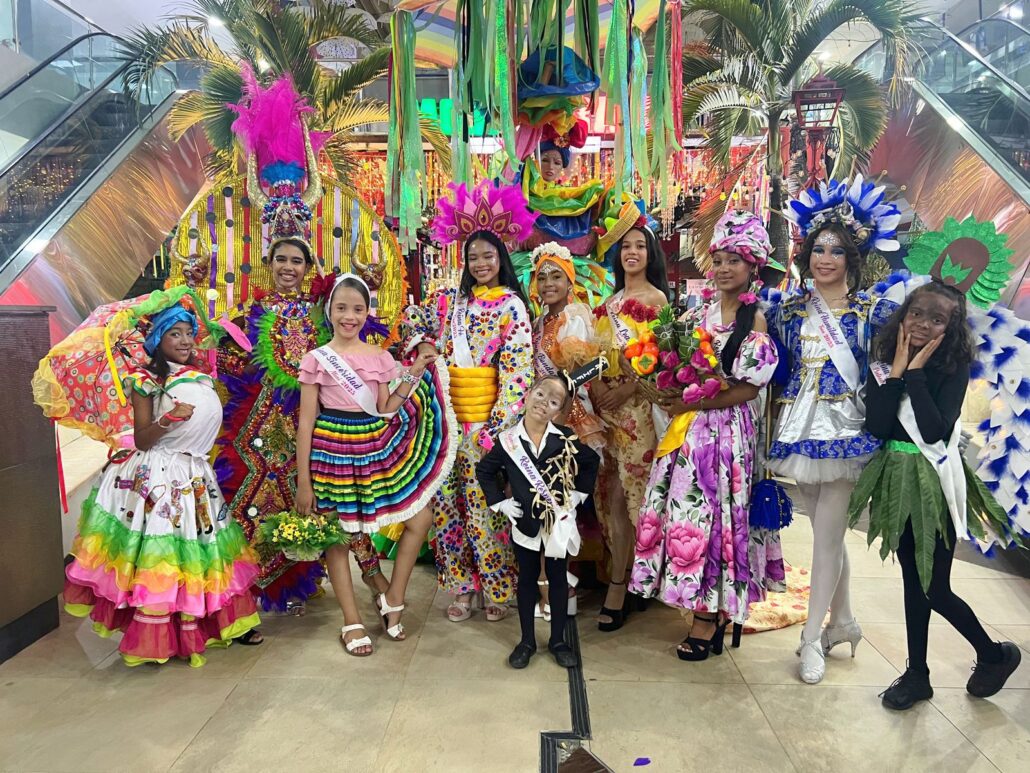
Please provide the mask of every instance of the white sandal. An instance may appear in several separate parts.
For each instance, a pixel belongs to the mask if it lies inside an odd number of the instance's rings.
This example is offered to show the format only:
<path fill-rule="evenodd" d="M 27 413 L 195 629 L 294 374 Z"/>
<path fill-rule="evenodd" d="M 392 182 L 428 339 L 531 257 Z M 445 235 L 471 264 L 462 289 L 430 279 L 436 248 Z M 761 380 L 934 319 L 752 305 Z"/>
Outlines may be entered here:
<path fill-rule="evenodd" d="M 360 629 L 366 630 L 365 625 L 360 624 L 346 625 L 341 628 L 341 640 L 348 654 L 357 657 L 366 657 L 374 653 L 371 651 L 364 653 L 357 653 L 356 650 L 362 647 L 372 647 L 372 641 L 368 635 L 361 637 L 347 641 L 346 633 Z"/>
<path fill-rule="evenodd" d="M 538 600 L 534 610 L 534 617 L 538 619 L 542 619 L 546 622 L 550 622 L 551 616 L 551 608 L 549 603 L 545 603 L 541 604 Z M 549 583 L 546 581 L 538 581 L 537 584 L 539 588 L 549 587 Z"/>
<path fill-rule="evenodd" d="M 405 609 L 405 605 L 392 606 L 388 603 L 385 592 L 378 595 L 376 604 L 379 610 L 382 619 L 385 632 L 390 639 L 396 641 L 403 641 L 405 637 L 403 624 L 399 622 L 393 626 L 389 626 L 388 615 L 392 613 L 401 612 Z"/>
<path fill-rule="evenodd" d="M 461 601 L 456 597 L 448 606 L 446 614 L 448 619 L 452 622 L 462 622 L 471 618 L 473 605 L 476 597 L 473 594 L 468 601 Z"/>

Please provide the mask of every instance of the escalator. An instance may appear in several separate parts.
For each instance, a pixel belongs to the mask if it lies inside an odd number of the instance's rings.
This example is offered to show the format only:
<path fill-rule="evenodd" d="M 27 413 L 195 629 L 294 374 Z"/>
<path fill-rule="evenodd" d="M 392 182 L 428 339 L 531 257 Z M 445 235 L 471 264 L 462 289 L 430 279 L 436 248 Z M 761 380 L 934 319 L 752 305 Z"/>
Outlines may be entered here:
<path fill-rule="evenodd" d="M 160 70 L 151 88 L 138 100 L 122 91 L 122 77 L 128 65 L 119 55 L 119 39 L 95 32 L 75 40 L 0 93 L 0 305 L 54 305 L 52 335 L 60 336 L 74 328 L 94 307 L 125 295 L 170 229 L 205 183 L 202 160 L 206 149 L 202 139 L 189 133 L 179 144 L 169 140 L 166 117 L 178 96 L 176 79 L 170 71 Z"/>
<path fill-rule="evenodd" d="M 1007 236 L 1019 265 L 1003 299 L 1023 318 L 1030 318 L 1030 286 L 1024 286 L 1030 243 L 1030 93 L 1011 74 L 1024 79 L 1030 39 L 1021 27 L 998 28 L 993 20 L 979 23 L 958 36 L 927 20 L 917 32 L 923 53 L 908 79 L 904 102 L 892 112 L 887 129 L 871 155 L 868 170 L 899 190 L 926 231 L 942 227 L 946 216 L 993 221 Z M 858 56 L 854 63 L 877 78 L 883 77 L 885 57 L 878 43 Z"/>

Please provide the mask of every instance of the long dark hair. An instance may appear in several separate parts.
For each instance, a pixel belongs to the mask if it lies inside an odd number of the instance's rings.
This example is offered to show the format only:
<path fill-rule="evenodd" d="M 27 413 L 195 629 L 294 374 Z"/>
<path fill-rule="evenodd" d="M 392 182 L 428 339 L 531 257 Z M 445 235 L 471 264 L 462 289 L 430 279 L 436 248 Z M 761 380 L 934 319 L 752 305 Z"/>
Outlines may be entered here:
<path fill-rule="evenodd" d="M 478 231 L 471 234 L 465 241 L 463 248 L 463 255 L 464 263 L 459 288 L 460 295 L 471 299 L 473 287 L 476 283 L 468 268 L 468 254 L 470 245 L 474 241 L 484 241 L 494 246 L 497 250 L 499 258 L 499 271 L 498 282 L 512 291 L 523 303 L 528 310 L 529 305 L 519 282 L 508 251 L 502 240 L 490 231 Z"/>
<path fill-rule="evenodd" d="M 742 304 L 736 309 L 734 328 L 722 351 L 721 360 L 722 369 L 725 376 L 729 377 L 734 362 L 739 352 L 742 343 L 753 330 L 758 307 L 758 303 Z"/>
<path fill-rule="evenodd" d="M 155 375 L 159 384 L 164 385 L 170 373 L 170 365 L 158 346 L 154 353 L 145 367 L 149 371 Z"/>
<path fill-rule="evenodd" d="M 881 329 L 873 344 L 873 351 L 876 359 L 885 363 L 891 363 L 896 353 L 898 330 L 907 313 L 913 300 L 922 293 L 933 293 L 955 301 L 957 306 L 949 321 L 941 344 L 931 356 L 927 365 L 949 374 L 968 367 L 976 358 L 973 338 L 967 322 L 966 297 L 957 289 L 935 279 L 915 289 Z"/>
<path fill-rule="evenodd" d="M 660 291 L 668 299 L 669 291 L 666 270 L 665 257 L 654 233 L 647 227 L 635 227 L 629 230 L 623 239 L 633 231 L 639 231 L 644 234 L 646 243 L 647 257 L 645 276 L 649 283 Z M 621 254 L 622 239 L 619 243 L 619 251 L 613 262 L 613 271 L 615 280 L 614 289 L 616 293 L 625 288 L 625 271 L 622 265 Z"/>
<path fill-rule="evenodd" d="M 808 234 L 803 243 L 801 249 L 796 258 L 796 265 L 802 280 L 812 278 L 810 262 L 812 250 L 818 236 L 827 231 L 836 234 L 839 238 L 845 251 L 846 261 L 846 274 L 849 293 L 854 293 L 859 289 L 861 277 L 863 259 L 851 233 L 842 224 L 830 222 Z"/>

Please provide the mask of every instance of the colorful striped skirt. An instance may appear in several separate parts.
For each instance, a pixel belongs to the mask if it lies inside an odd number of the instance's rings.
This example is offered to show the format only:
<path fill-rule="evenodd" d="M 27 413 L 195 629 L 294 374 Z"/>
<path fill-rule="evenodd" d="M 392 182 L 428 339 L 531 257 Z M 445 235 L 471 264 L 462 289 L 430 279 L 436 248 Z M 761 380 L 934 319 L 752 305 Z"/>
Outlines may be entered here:
<path fill-rule="evenodd" d="M 312 439 L 311 473 L 317 508 L 321 512 L 336 513 L 344 531 L 373 533 L 390 524 L 405 521 L 427 506 L 450 472 L 453 465 L 459 439 L 453 412 L 441 398 L 447 391 L 446 371 L 432 367 L 427 370 L 416 388 L 394 416 L 383 418 L 359 412 L 342 411 L 323 408 L 316 421 Z"/>

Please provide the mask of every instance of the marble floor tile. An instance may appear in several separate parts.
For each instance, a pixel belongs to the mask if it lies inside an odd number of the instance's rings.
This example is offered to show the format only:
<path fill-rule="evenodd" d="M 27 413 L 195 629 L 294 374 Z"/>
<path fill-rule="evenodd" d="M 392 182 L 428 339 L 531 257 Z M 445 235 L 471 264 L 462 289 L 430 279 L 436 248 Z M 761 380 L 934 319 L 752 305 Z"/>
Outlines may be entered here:
<path fill-rule="evenodd" d="M 969 695 L 962 689 L 936 687 L 932 704 L 963 733 L 999 770 L 1009 773 L 1025 770 L 1030 759 L 1030 690 L 1019 690 L 1006 688 L 990 699 L 978 699 Z"/>
<path fill-rule="evenodd" d="M 853 577 L 850 585 L 852 610 L 860 624 L 871 623 L 904 623 L 902 581 L 899 573 L 896 578 L 883 578 Z"/>
<path fill-rule="evenodd" d="M 571 725 L 567 685 L 523 679 L 424 679 L 419 675 L 405 682 L 372 770 L 383 773 L 453 773 L 468 771 L 478 773 L 532 773 L 539 770 L 540 733 L 544 731 L 568 731 Z"/>
<path fill-rule="evenodd" d="M 650 765 L 640 769 L 647 771 L 678 773 L 730 770 L 747 771 L 791 771 L 795 769 L 750 690 L 745 685 L 683 684 L 631 684 L 612 682 L 594 682 L 587 685 L 594 738 L 589 744 L 591 752 L 615 771 L 634 771 L 633 762 L 642 756 L 650 759 Z"/>
<path fill-rule="evenodd" d="M 798 771 L 873 771 L 902 771 L 906 773 L 981 770 L 994 770 L 993 766 L 963 734 L 931 704 L 923 703 L 906 712 L 892 712 L 882 707 L 876 690 L 863 687 L 821 684 L 816 686 L 758 685 L 751 687 L 754 695 Z"/>
<path fill-rule="evenodd" d="M 931 619 L 941 624 L 930 625 L 927 664 L 930 670 L 931 685 L 935 688 L 964 688 L 971 674 L 971 669 L 976 659 L 975 651 L 961 635 L 942 619 L 935 615 Z M 869 643 L 900 671 L 904 671 L 908 654 L 905 628 L 904 624 L 868 624 L 863 627 L 863 632 Z M 1007 686 L 1011 688 L 1030 689 L 1030 667 L 1021 666 L 1009 679 Z M 994 640 L 1004 639 L 1004 635 L 990 627 L 986 627 L 987 633 Z"/>
<path fill-rule="evenodd" d="M 751 685 L 768 684 L 797 686 L 817 690 L 819 686 L 803 685 L 798 675 L 799 659 L 795 652 L 800 638 L 801 626 L 793 627 L 744 636 L 741 648 L 729 650 L 731 657 L 743 676 L 744 681 Z M 823 685 L 860 685 L 882 689 L 898 677 L 898 670 L 874 648 L 860 642 L 855 658 L 850 657 L 850 645 L 838 645 L 828 657 Z"/>
<path fill-rule="evenodd" d="M 968 602 L 982 621 L 988 624 L 1030 625 L 1030 582 L 1022 578 L 1013 578 L 1008 575 L 996 575 L 1007 579 L 963 579 L 953 580 L 951 584 L 954 591 Z"/>
<path fill-rule="evenodd" d="M 1003 624 L 999 623 L 992 626 L 1004 639 L 1012 641 L 1018 645 L 1023 651 L 1023 662 L 1027 665 L 1021 665 L 1020 668 L 1030 668 L 1030 634 L 1030 625 L 1017 625 Z"/>
<path fill-rule="evenodd" d="M 69 677 L 82 675 L 106 660 L 117 649 L 120 633 L 110 638 L 101 638 L 93 632 L 91 622 L 67 614 L 61 611 L 59 627 L 0 665 L 0 678 L 35 676 L 48 677 Z"/>
<path fill-rule="evenodd" d="M 79 682 L 75 677 L 60 678 L 56 677 L 10 677 L 0 674 L 0 726 L 8 732 L 15 728 L 20 728 L 30 715 L 48 706 Z"/>
<path fill-rule="evenodd" d="M 0 733 L 0 758 L 7 769 L 21 771 L 47 771 L 51 773 L 108 773 L 116 771 L 131 773 L 167 770 L 216 711 L 236 685 L 233 679 L 201 678 L 201 670 L 146 666 L 130 669 L 119 666 L 100 679 L 93 675 L 78 680 L 55 701 L 43 707 L 20 725 L 15 732 Z"/>
<path fill-rule="evenodd" d="M 389 682 L 366 676 L 355 676 L 345 681 L 292 677 L 249 680 L 239 684 L 182 753 L 171 769 L 175 773 L 252 773 L 258 771 L 287 771 L 301 773 L 335 770 L 370 771 L 381 746 L 386 740 L 386 730 L 402 687 L 400 681 Z"/>

